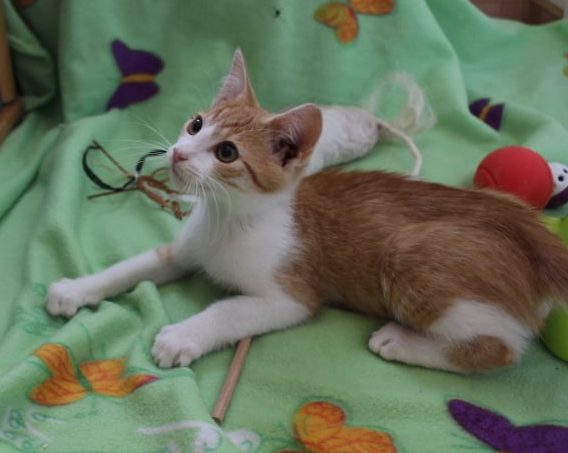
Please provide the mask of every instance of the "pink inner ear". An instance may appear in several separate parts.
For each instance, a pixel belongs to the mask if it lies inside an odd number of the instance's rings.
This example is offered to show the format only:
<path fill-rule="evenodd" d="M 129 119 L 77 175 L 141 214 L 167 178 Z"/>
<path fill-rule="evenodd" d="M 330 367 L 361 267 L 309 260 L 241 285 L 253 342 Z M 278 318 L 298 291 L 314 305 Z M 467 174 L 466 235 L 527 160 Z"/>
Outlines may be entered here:
<path fill-rule="evenodd" d="M 281 161 L 282 167 L 286 166 L 289 161 L 294 159 L 298 157 L 299 151 L 298 145 L 293 142 L 290 138 L 284 137 L 279 139 L 278 139 L 273 149 L 274 153 L 278 155 Z"/>
<path fill-rule="evenodd" d="M 312 104 L 307 104 L 292 109 L 272 119 L 271 126 L 277 131 L 278 137 L 276 151 L 282 154 L 282 160 L 284 165 L 291 160 L 299 157 L 302 160 L 308 157 L 313 149 L 319 138 L 321 133 L 322 123 L 321 111 L 318 107 Z"/>

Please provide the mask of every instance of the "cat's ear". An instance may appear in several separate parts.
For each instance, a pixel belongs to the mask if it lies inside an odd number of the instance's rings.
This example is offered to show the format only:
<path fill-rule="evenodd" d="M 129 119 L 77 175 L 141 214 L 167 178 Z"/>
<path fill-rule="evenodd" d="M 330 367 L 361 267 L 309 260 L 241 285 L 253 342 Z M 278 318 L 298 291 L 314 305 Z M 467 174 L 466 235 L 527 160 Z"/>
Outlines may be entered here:
<path fill-rule="evenodd" d="M 223 102 L 236 99 L 240 97 L 246 102 L 254 106 L 258 105 L 257 102 L 256 97 L 249 81 L 245 60 L 241 50 L 237 49 L 234 54 L 232 63 L 228 74 L 224 79 L 220 90 L 212 105 L 214 107 Z"/>
<path fill-rule="evenodd" d="M 322 126 L 322 116 L 321 111 L 315 104 L 305 104 L 287 111 L 272 118 L 269 124 L 273 132 L 273 152 L 279 158 L 283 168 L 293 162 L 298 162 L 302 163 L 309 157 L 321 134 Z"/>

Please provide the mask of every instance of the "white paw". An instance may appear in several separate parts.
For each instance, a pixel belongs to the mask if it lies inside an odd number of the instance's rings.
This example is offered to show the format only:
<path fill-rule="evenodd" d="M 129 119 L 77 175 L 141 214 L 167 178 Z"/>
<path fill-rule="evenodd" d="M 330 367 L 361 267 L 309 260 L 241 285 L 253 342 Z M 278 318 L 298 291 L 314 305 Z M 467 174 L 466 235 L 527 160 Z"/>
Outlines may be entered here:
<path fill-rule="evenodd" d="M 375 353 L 379 355 L 386 360 L 393 361 L 404 361 L 404 355 L 411 345 L 409 344 L 410 336 L 405 330 L 405 329 L 394 322 L 389 322 L 380 329 L 373 333 L 369 341 L 369 348 Z"/>
<path fill-rule="evenodd" d="M 194 360 L 202 356 L 200 350 L 192 337 L 190 330 L 183 322 L 163 327 L 156 337 L 152 350 L 152 355 L 157 365 L 162 368 L 170 368 L 174 366 L 178 366 L 182 367 L 187 366 Z"/>
<path fill-rule="evenodd" d="M 61 315 L 67 317 L 72 317 L 81 306 L 96 304 L 100 300 L 97 294 L 89 291 L 84 284 L 81 283 L 80 279 L 73 280 L 64 278 L 50 285 L 47 294 L 47 311 L 52 315 L 56 316 Z"/>

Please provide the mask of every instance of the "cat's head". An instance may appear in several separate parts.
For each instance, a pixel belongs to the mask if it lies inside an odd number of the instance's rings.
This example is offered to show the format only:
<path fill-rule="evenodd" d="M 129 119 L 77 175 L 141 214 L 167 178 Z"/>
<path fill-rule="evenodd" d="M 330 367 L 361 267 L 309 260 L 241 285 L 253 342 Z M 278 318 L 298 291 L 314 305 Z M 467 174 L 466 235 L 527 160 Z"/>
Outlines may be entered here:
<path fill-rule="evenodd" d="M 321 133 L 322 123 L 321 113 L 318 107 L 312 104 L 306 104 L 278 114 L 271 114 L 260 108 L 248 77 L 245 63 L 241 50 L 236 50 L 231 68 L 219 92 L 210 109 L 200 112 L 185 123 L 176 142 L 168 151 L 172 179 L 179 189 L 185 192 L 206 195 L 220 191 L 224 193 L 245 194 L 257 193 L 264 194 L 278 193 L 292 186 L 301 178 L 312 151 Z"/>

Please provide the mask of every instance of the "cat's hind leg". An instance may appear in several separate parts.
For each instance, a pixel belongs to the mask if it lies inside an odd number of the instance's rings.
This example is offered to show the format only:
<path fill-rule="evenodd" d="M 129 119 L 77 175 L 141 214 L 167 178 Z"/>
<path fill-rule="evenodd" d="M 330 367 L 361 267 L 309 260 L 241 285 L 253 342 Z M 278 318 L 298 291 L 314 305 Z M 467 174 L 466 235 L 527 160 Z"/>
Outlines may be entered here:
<path fill-rule="evenodd" d="M 461 371 L 457 366 L 453 366 L 446 358 L 444 350 L 444 343 L 419 332 L 406 328 L 395 322 L 389 322 L 381 328 L 373 333 L 368 344 L 370 350 L 384 359 L 390 361 L 395 361 L 403 363 L 431 368 L 443 369 L 453 371 Z"/>
<path fill-rule="evenodd" d="M 414 331 L 393 322 L 389 323 L 374 333 L 369 341 L 369 348 L 384 359 L 402 362 L 408 364 L 460 372 L 475 372 L 512 365 L 519 360 L 532 334 L 530 330 L 498 306 L 466 300 L 456 300 L 438 319 L 422 331 Z"/>
<path fill-rule="evenodd" d="M 482 303 L 472 300 L 458 299 L 447 309 L 439 319 L 428 327 L 427 331 L 448 344 L 444 350 L 445 356 L 450 363 L 466 372 L 475 371 L 480 371 L 513 365 L 519 361 L 529 342 L 534 335 L 533 331 L 523 323 L 497 304 Z"/>

